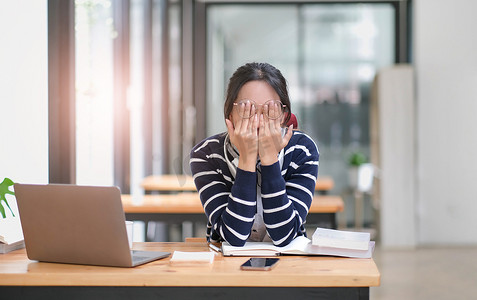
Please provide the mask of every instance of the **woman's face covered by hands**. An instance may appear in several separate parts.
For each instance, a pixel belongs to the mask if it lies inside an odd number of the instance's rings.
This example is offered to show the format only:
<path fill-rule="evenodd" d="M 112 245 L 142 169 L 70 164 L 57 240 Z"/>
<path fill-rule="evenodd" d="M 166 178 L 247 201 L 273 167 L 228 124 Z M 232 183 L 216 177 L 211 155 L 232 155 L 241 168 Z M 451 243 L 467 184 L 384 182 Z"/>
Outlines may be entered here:
<path fill-rule="evenodd" d="M 238 94 L 234 108 L 226 123 L 231 140 L 238 150 L 242 158 L 255 163 L 258 156 L 264 165 L 269 165 L 274 163 L 277 159 L 278 154 L 288 143 L 292 134 L 292 126 L 283 138 L 281 132 L 281 125 L 283 121 L 282 107 L 279 96 L 275 91 L 267 82 L 258 80 L 254 81 L 250 81 L 243 85 Z"/>

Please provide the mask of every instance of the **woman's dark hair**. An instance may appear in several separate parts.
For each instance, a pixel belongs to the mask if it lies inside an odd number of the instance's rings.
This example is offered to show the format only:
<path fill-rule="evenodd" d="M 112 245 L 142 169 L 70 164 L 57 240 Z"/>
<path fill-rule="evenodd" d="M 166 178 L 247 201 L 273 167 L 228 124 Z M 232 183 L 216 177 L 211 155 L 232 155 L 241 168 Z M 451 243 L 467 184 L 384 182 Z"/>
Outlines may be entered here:
<path fill-rule="evenodd" d="M 283 124 L 287 124 L 290 118 L 291 110 L 291 106 L 287 88 L 287 83 L 280 71 L 273 66 L 267 63 L 261 63 L 251 62 L 253 63 L 248 63 L 238 68 L 231 77 L 229 81 L 224 108 L 224 117 L 228 119 L 233 109 L 233 104 L 236 100 L 239 92 L 243 85 L 250 81 L 258 80 L 267 82 L 275 91 L 278 95 L 281 101 L 286 107 L 285 119 Z"/>

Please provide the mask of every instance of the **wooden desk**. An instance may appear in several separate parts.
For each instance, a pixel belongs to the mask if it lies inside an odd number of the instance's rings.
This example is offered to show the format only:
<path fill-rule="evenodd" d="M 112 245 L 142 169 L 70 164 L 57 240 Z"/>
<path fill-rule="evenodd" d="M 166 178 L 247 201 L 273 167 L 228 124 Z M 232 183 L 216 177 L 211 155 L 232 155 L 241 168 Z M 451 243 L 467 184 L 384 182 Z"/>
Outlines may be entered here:
<path fill-rule="evenodd" d="M 312 203 L 306 220 L 308 224 L 312 224 L 318 227 L 337 229 L 337 213 L 344 211 L 344 203 L 342 197 L 334 195 L 314 195 Z"/>
<path fill-rule="evenodd" d="M 316 191 L 322 194 L 326 194 L 331 190 L 333 189 L 334 185 L 334 181 L 332 177 L 326 176 L 319 176 L 316 183 L 315 190 Z"/>
<path fill-rule="evenodd" d="M 208 223 L 198 193 L 194 193 L 165 194 L 155 195 L 145 195 L 136 203 L 132 200 L 130 195 L 122 195 L 123 207 L 127 220 L 138 221 L 143 221 L 146 225 L 146 233 L 148 221 L 161 221 L 170 224 L 180 224 L 185 221 Z M 321 227 L 332 228 L 337 228 L 336 213 L 344 210 L 344 204 L 342 198 L 338 196 L 324 195 L 315 195 L 307 217 L 307 224 L 315 224 Z"/>
<path fill-rule="evenodd" d="M 380 285 L 380 274 L 373 259 L 356 259 L 325 257 L 283 256 L 277 266 L 270 271 L 242 271 L 239 267 L 248 258 L 244 257 L 227 257 L 217 254 L 213 264 L 175 264 L 169 262 L 170 257 L 133 268 L 121 268 L 45 263 L 27 260 L 25 248 L 0 256 L 0 294 L 3 299 L 103 299 L 213 299 L 219 295 L 223 299 L 294 299 L 369 299 L 369 287 Z M 209 251 L 206 242 L 192 243 L 135 243 L 133 248 L 137 250 L 176 251 Z"/>
<path fill-rule="evenodd" d="M 175 192 L 186 191 L 195 192 L 196 188 L 192 176 L 186 175 L 152 175 L 147 177 L 142 181 L 141 186 L 144 190 L 148 191 L 169 192 Z M 321 193 L 326 193 L 331 190 L 334 186 L 334 182 L 332 178 L 327 176 L 322 177 L 318 177 L 315 190 Z"/>

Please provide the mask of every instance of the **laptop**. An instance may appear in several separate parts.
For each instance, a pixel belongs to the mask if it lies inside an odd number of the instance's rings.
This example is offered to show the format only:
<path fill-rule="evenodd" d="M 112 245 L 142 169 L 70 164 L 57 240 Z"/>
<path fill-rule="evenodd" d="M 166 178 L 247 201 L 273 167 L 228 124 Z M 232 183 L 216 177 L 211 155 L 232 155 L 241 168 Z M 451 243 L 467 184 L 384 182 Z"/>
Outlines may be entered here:
<path fill-rule="evenodd" d="M 54 184 L 43 185 L 21 184 L 16 183 L 14 187 L 25 243 L 28 259 L 47 262 L 124 267 L 132 267 L 170 256 L 169 252 L 141 251 L 130 250 L 125 222 L 125 215 L 122 207 L 121 194 L 118 187 L 107 187 Z"/>

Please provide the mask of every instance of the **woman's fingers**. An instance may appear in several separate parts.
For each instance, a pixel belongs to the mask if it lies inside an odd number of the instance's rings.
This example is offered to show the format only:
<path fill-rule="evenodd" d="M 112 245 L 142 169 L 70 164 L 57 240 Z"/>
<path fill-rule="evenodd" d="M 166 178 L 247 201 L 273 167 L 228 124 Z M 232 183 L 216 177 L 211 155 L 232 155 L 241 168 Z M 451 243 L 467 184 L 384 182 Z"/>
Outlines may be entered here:
<path fill-rule="evenodd" d="M 269 112 L 267 113 L 263 113 L 261 114 L 264 125 L 264 129 L 265 129 L 264 133 L 267 135 L 271 134 L 270 133 L 270 124 L 269 113 L 270 106 L 268 105 L 264 105 L 263 110 L 263 112 Z"/>
<path fill-rule="evenodd" d="M 241 116 L 249 116 L 250 116 L 253 110 L 254 112 L 255 108 L 250 101 L 248 101 L 244 104 L 240 104 L 243 105 L 243 110 L 240 111 L 240 115 L 241 117 L 240 119 L 241 125 L 239 129 L 241 133 L 241 134 L 245 134 L 250 133 L 252 120 L 251 118 L 245 118 Z"/>
<path fill-rule="evenodd" d="M 284 148 L 289 142 L 293 134 L 293 124 L 291 124 L 288 128 L 287 132 L 283 138 L 282 140 L 282 144 L 281 148 Z"/>
<path fill-rule="evenodd" d="M 225 119 L 227 130 L 230 136 L 234 135 L 234 127 L 233 123 L 229 119 Z"/>
<path fill-rule="evenodd" d="M 259 136 L 258 135 L 259 123 L 259 119 L 257 114 L 256 113 L 253 117 L 253 125 L 252 132 L 255 137 Z"/>
<path fill-rule="evenodd" d="M 273 136 L 274 136 L 274 139 L 277 139 L 279 135 L 281 138 L 281 125 L 280 118 L 275 118 L 279 113 L 278 109 L 279 109 L 278 105 L 276 103 L 272 103 L 269 108 L 268 115 L 269 116 L 265 116 L 265 125 L 268 129 L 267 133 L 268 133 Z"/>
<path fill-rule="evenodd" d="M 272 111 L 273 115 L 273 125 L 275 130 L 277 130 L 281 131 L 281 121 L 279 117 L 281 108 L 277 103 L 273 103 L 273 107 Z"/>
<path fill-rule="evenodd" d="M 246 119 L 244 119 L 240 116 L 243 116 L 245 112 L 246 108 L 246 104 L 244 103 L 240 103 L 239 106 L 239 113 L 240 119 L 239 117 L 235 125 L 236 133 L 242 132 L 244 125 L 246 129 L 246 125 L 247 127 Z"/>
<path fill-rule="evenodd" d="M 276 102 L 272 102 L 270 105 L 269 109 L 269 113 L 270 119 L 275 120 L 278 118 L 279 114 L 278 106 Z"/>
<path fill-rule="evenodd" d="M 227 119 L 226 122 L 227 130 L 229 134 L 231 142 L 236 146 L 241 156 L 245 161 L 252 160 L 256 160 L 258 149 L 258 138 L 257 134 L 258 120 L 255 114 L 255 107 L 249 102 L 245 103 L 241 103 L 238 107 L 239 117 L 233 122 Z M 241 116 L 246 116 L 250 115 L 254 116 L 250 118 L 244 118 Z"/>
<path fill-rule="evenodd" d="M 282 149 L 287 145 L 293 134 L 293 125 L 289 126 L 286 134 L 282 138 L 282 130 L 281 123 L 280 119 L 270 119 L 265 115 L 261 113 L 260 118 L 259 136 L 262 142 L 271 143 L 273 144 L 276 151 L 280 151 Z"/>
<path fill-rule="evenodd" d="M 250 134 L 251 131 L 252 135 L 254 130 L 256 131 L 257 127 L 255 125 L 255 113 L 256 109 L 254 105 L 251 105 L 250 110 L 250 115 L 253 116 L 249 119 L 248 120 L 248 127 L 247 129 Z"/>
<path fill-rule="evenodd" d="M 236 137 L 234 125 L 232 121 L 228 119 L 225 120 L 226 123 L 227 131 L 229 135 L 230 139 L 234 145 L 236 142 Z"/>

